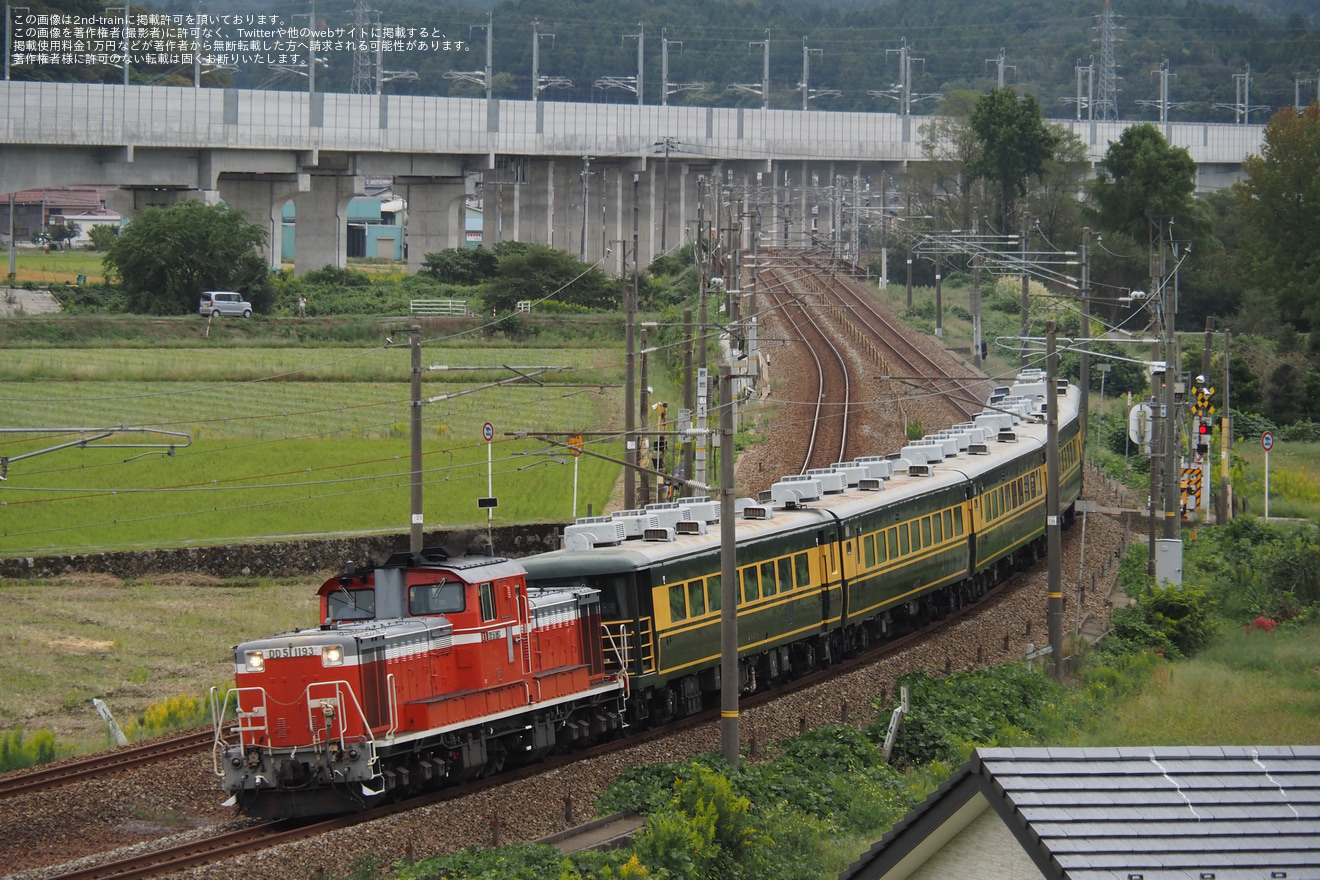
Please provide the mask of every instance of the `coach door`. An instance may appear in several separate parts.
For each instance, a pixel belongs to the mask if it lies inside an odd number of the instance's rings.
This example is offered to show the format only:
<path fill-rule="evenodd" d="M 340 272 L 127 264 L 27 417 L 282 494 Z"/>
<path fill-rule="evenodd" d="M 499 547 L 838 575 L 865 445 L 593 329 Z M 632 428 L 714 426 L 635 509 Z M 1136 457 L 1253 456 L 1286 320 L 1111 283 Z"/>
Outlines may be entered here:
<path fill-rule="evenodd" d="M 836 612 L 832 595 L 835 585 L 840 580 L 840 571 L 839 546 L 835 529 L 817 531 L 817 546 L 816 551 L 821 597 L 822 628 L 826 627 L 827 623 Z"/>

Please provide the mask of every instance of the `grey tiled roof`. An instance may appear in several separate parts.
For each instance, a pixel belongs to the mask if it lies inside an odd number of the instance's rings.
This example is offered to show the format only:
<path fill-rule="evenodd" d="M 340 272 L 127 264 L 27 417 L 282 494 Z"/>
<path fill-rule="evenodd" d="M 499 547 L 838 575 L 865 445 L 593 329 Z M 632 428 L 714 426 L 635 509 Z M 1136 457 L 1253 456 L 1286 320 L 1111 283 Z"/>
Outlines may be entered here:
<path fill-rule="evenodd" d="M 840 878 L 876 878 L 976 793 L 984 795 L 1047 878 L 1082 880 L 1320 880 L 1320 746 L 1262 747 L 1151 747 L 1095 749 L 982 749 Z"/>

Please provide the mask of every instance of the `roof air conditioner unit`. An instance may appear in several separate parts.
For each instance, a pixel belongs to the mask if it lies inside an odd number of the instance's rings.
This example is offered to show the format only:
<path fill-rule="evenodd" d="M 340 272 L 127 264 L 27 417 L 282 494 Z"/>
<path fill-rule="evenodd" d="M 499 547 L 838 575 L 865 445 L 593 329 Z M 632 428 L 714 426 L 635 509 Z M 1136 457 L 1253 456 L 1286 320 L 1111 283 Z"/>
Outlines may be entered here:
<path fill-rule="evenodd" d="M 836 494 L 844 492 L 847 487 L 847 474 L 826 468 L 808 469 L 806 475 L 818 479 L 825 494 Z"/>

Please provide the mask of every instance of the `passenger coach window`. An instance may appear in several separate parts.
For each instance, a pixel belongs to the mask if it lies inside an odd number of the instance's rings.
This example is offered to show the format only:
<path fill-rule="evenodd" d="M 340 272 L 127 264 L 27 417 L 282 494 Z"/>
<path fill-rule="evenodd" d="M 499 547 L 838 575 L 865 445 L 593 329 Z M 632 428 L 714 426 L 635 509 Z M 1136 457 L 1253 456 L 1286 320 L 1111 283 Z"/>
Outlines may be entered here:
<path fill-rule="evenodd" d="M 922 518 L 922 547 L 930 546 L 932 541 L 932 535 L 931 518 L 928 516 Z"/>
<path fill-rule="evenodd" d="M 910 552 L 909 533 L 907 525 L 903 525 L 898 528 L 899 547 L 900 555 L 905 555 Z"/>
<path fill-rule="evenodd" d="M 800 588 L 806 587 L 810 585 L 809 559 L 807 553 L 801 553 L 794 556 L 794 568 L 796 585 Z"/>
<path fill-rule="evenodd" d="M 416 616 L 461 612 L 465 610 L 464 584 L 457 582 L 442 582 L 437 584 L 414 585 L 409 588 L 409 615 Z"/>
<path fill-rule="evenodd" d="M 688 582 L 688 605 L 691 611 L 692 616 L 695 617 L 705 614 L 705 603 L 704 584 L 701 579 Z"/>
<path fill-rule="evenodd" d="M 778 560 L 778 584 L 781 592 L 792 591 L 793 585 L 792 563 L 789 557 L 784 557 Z"/>
<path fill-rule="evenodd" d="M 864 563 L 866 567 L 873 567 L 876 563 L 874 535 L 866 535 L 863 540 Z"/>
<path fill-rule="evenodd" d="M 963 526 L 962 509 L 958 508 L 952 511 L 953 519 L 953 534 L 960 537 L 963 533 Z"/>
<path fill-rule="evenodd" d="M 707 578 L 706 580 L 708 603 L 709 610 L 713 612 L 722 610 L 722 584 L 721 575 L 716 575 Z"/>
<path fill-rule="evenodd" d="M 892 560 L 897 558 L 900 554 L 896 529 L 892 528 L 887 531 L 887 537 L 888 559 Z"/>
<path fill-rule="evenodd" d="M 932 516 L 933 535 L 935 543 L 941 543 L 944 539 L 944 533 L 942 516 L 939 512 Z"/>
<path fill-rule="evenodd" d="M 481 609 L 482 621 L 485 622 L 493 620 L 497 617 L 496 602 L 493 582 L 486 582 L 479 585 L 479 594 Z"/>
<path fill-rule="evenodd" d="M 757 571 L 756 566 L 748 566 L 742 570 L 743 600 L 747 602 L 753 601 L 759 598 L 759 589 Z"/>
<path fill-rule="evenodd" d="M 772 561 L 761 564 L 760 570 L 761 576 L 762 595 L 767 597 L 776 594 L 775 575 L 775 563 Z"/>
<path fill-rule="evenodd" d="M 670 617 L 672 622 L 677 622 L 685 620 L 687 616 L 683 584 L 679 584 L 669 587 L 669 593 Z"/>

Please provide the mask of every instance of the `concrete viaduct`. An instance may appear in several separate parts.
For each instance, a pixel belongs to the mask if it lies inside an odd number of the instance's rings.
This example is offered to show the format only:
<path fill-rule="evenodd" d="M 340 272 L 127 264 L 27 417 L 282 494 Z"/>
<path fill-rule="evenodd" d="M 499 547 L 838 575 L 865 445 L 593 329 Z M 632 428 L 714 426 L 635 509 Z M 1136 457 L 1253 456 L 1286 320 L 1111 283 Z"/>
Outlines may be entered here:
<path fill-rule="evenodd" d="M 814 226 L 826 232 L 833 223 L 825 190 L 838 178 L 878 195 L 881 173 L 901 179 L 909 163 L 923 161 L 920 129 L 930 118 L 888 114 L 578 103 L 28 82 L 0 82 L 0 192 L 70 184 L 108 184 L 121 188 L 115 206 L 128 217 L 145 207 L 190 198 L 224 202 L 270 230 L 268 260 L 277 266 L 282 204 L 291 197 L 296 204 L 296 272 L 345 265 L 347 206 L 369 176 L 389 175 L 408 202 L 408 265 L 415 272 L 428 252 L 464 244 L 464 202 L 468 172 L 481 171 L 484 182 L 483 241 L 516 240 L 541 243 L 599 260 L 614 272 L 624 269 L 622 241 L 631 242 L 634 204 L 640 217 L 639 257 L 643 266 L 662 250 L 688 239 L 700 178 L 717 179 L 776 207 L 761 220 L 767 245 L 805 245 Z M 1263 126 L 1172 122 L 1163 127 L 1170 143 L 1187 148 L 1198 165 L 1198 190 L 1215 190 L 1237 179 L 1244 157 L 1261 150 Z M 1128 124 L 1065 120 L 1098 160 Z"/>

